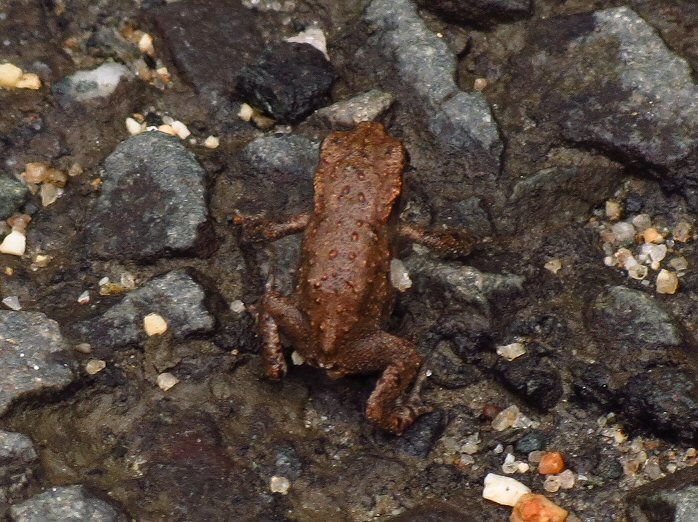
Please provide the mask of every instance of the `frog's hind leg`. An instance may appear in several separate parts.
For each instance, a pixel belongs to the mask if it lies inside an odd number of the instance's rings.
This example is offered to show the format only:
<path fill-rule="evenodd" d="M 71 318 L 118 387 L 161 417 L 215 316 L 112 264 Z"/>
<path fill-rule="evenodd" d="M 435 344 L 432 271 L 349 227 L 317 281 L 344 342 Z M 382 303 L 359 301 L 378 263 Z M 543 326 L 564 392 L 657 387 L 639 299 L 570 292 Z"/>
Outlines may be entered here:
<path fill-rule="evenodd" d="M 416 377 L 421 364 L 421 358 L 412 343 L 379 330 L 374 333 L 355 342 L 351 347 L 347 347 L 346 353 L 339 362 L 345 373 L 366 373 L 374 371 L 383 371 L 367 403 L 366 417 L 378 427 L 399 435 L 414 422 L 418 416 L 433 410 L 422 404 L 418 397 L 412 395 L 405 397 L 406 393 Z"/>
<path fill-rule="evenodd" d="M 260 303 L 260 311 L 258 323 L 259 333 L 262 339 L 262 359 L 266 377 L 273 380 L 278 380 L 287 374 L 287 366 L 280 339 L 279 330 L 294 344 L 301 342 L 307 335 L 307 327 L 305 318 L 292 300 L 268 289 Z"/>

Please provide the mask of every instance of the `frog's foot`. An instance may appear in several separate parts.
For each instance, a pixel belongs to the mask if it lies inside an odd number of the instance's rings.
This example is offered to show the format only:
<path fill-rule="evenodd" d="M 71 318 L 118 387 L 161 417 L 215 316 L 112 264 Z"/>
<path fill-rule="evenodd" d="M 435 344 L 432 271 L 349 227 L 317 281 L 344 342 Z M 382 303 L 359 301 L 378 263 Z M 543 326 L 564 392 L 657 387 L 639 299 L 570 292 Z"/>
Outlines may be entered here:
<path fill-rule="evenodd" d="M 432 407 L 422 404 L 409 403 L 395 408 L 388 417 L 387 424 L 388 425 L 383 428 L 397 435 L 401 435 L 419 416 L 433 411 Z"/>
<path fill-rule="evenodd" d="M 271 380 L 280 380 L 287 374 L 287 365 L 279 338 L 278 327 L 271 315 L 263 311 L 259 317 L 259 329 L 262 339 L 262 360 L 265 376 Z"/>
<path fill-rule="evenodd" d="M 439 256 L 447 258 L 464 257 L 470 254 L 477 242 L 476 238 L 469 230 L 461 229 L 433 229 L 427 230 L 403 223 L 399 227 L 399 233 L 403 238 L 422 245 L 430 249 Z"/>

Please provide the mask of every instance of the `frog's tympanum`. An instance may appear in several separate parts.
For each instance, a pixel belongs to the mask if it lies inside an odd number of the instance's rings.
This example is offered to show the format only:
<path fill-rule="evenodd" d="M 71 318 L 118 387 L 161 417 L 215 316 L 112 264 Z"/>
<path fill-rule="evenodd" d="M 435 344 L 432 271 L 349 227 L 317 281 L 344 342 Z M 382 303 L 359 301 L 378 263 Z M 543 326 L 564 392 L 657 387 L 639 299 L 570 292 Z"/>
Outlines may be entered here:
<path fill-rule="evenodd" d="M 237 217 L 237 222 L 243 225 L 243 236 L 252 239 L 274 240 L 287 234 L 304 231 L 297 286 L 293 296 L 285 297 L 268 288 L 259 305 L 258 325 L 263 344 L 262 355 L 267 378 L 280 379 L 288 372 L 279 333 L 283 335 L 308 364 L 326 370 L 331 377 L 382 372 L 367 404 L 366 415 L 376 426 L 399 435 L 420 415 L 431 410 L 406 393 L 415 379 L 422 360 L 411 342 L 382 330 L 381 325 L 392 307 L 392 290 L 390 278 L 391 245 L 397 234 L 448 254 L 467 254 L 472 246 L 471 235 L 441 231 L 425 232 L 406 225 L 399 227 L 391 217 L 394 204 L 401 192 L 405 153 L 401 143 L 387 134 L 381 124 L 365 122 L 348 132 L 336 132 L 329 135 L 322 144 L 320 160 L 314 179 L 314 209 L 312 214 L 298 216 L 285 223 L 274 223 L 259 219 L 245 220 Z"/>

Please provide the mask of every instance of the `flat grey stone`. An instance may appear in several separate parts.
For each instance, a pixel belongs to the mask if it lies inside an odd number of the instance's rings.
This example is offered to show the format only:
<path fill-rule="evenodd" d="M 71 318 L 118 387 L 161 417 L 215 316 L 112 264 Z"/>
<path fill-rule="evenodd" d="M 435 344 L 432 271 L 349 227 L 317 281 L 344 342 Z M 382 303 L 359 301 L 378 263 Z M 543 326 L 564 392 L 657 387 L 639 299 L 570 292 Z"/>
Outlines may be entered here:
<path fill-rule="evenodd" d="M 33 473 L 33 468 L 38 462 L 38 456 L 30 438 L 22 434 L 0 430 L 0 504 L 8 503 L 20 492 L 26 488 Z"/>
<path fill-rule="evenodd" d="M 143 318 L 150 313 L 157 313 L 167 321 L 168 329 L 176 338 L 183 338 L 192 333 L 212 331 L 215 321 L 204 305 L 205 291 L 189 274 L 182 270 L 176 270 L 150 280 L 141 287 L 128 293 L 120 302 L 112 307 L 99 317 L 81 322 L 75 327 L 79 335 L 93 344 L 93 349 L 98 353 L 102 350 L 144 342 L 146 337 L 143 327 Z"/>
<path fill-rule="evenodd" d="M 10 177 L 4 176 L 0 176 L 0 219 L 5 219 L 18 211 L 21 206 L 26 200 L 28 193 L 26 186 L 19 181 Z"/>
<path fill-rule="evenodd" d="M 0 315 L 0 374 L 3 378 L 0 382 L 0 416 L 4 414 L 14 401 L 34 393 L 61 390 L 75 379 L 74 362 L 56 322 L 46 317 L 43 313 L 1 310 Z"/>
<path fill-rule="evenodd" d="M 349 99 L 343 100 L 318 110 L 315 114 L 324 120 L 330 125 L 340 127 L 353 127 L 363 121 L 373 121 L 382 114 L 392 105 L 395 97 L 391 94 L 376 89 L 371 90 L 357 95 Z"/>
<path fill-rule="evenodd" d="M 189 253 L 205 248 L 208 212 L 204 182 L 205 173 L 192 154 L 178 139 L 157 131 L 141 133 L 124 141 L 105 160 L 102 190 L 89 219 L 86 230 L 87 246 L 94 255 L 104 258 L 146 259 L 165 255 Z"/>
<path fill-rule="evenodd" d="M 641 291 L 621 286 L 614 286 L 597 297 L 592 307 L 592 313 L 608 337 L 621 341 L 630 341 L 646 345 L 669 346 L 677 346 L 681 344 L 682 340 L 679 330 L 669 314 L 658 301 Z"/>
<path fill-rule="evenodd" d="M 90 496 L 81 485 L 64 487 L 56 487 L 37 495 L 22 503 L 10 507 L 10 519 L 14 522 L 127 522 L 129 518 L 110 504 L 98 498 Z"/>
<path fill-rule="evenodd" d="M 268 176 L 274 171 L 299 178 L 312 179 L 319 160 L 319 144 L 301 136 L 286 135 L 284 136 L 267 136 L 258 138 L 250 142 L 242 149 L 240 156 L 250 167 L 254 167 Z"/>
<path fill-rule="evenodd" d="M 376 48 L 393 63 L 403 83 L 415 92 L 433 114 L 428 124 L 430 130 L 443 145 L 469 153 L 474 145 L 486 152 L 498 166 L 503 148 L 496 123 L 492 117 L 489 106 L 481 93 L 468 93 L 460 91 L 455 83 L 456 59 L 444 41 L 431 32 L 418 14 L 415 6 L 410 0 L 373 0 L 365 10 L 364 18 L 376 31 L 369 39 L 369 43 Z"/>

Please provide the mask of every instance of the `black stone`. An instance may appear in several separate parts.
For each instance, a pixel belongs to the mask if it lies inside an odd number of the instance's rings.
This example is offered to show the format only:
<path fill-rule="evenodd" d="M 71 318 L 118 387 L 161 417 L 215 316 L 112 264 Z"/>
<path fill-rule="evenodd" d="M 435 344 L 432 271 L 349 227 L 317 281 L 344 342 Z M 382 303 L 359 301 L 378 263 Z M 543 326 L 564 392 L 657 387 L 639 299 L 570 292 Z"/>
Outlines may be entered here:
<path fill-rule="evenodd" d="M 530 355 L 525 355 L 513 361 L 499 361 L 494 369 L 506 386 L 531 405 L 544 411 L 548 410 L 555 406 L 563 394 L 561 374 L 545 359 Z"/>
<path fill-rule="evenodd" d="M 527 454 L 533 451 L 538 451 L 545 448 L 547 438 L 545 434 L 539 431 L 531 431 L 523 436 L 516 442 L 515 447 L 516 452 L 524 454 Z"/>
<path fill-rule="evenodd" d="M 693 522 L 698 520 L 698 467 L 689 467 L 662 479 L 644 485 L 630 492 L 626 499 L 626 514 L 629 522 Z"/>
<path fill-rule="evenodd" d="M 445 20 L 460 23 L 470 24 L 482 27 L 490 27 L 499 23 L 515 21 L 529 17 L 532 12 L 532 0 L 418 0 L 417 4 L 444 17 Z"/>
<path fill-rule="evenodd" d="M 326 104 L 329 100 L 329 93 L 332 83 L 338 78 L 334 68 L 321 51 L 308 44 L 281 42 L 266 48 L 254 64 L 244 67 L 237 78 L 236 85 L 238 94 L 252 105 L 261 109 L 279 121 L 286 123 L 298 122 L 314 110 Z"/>

